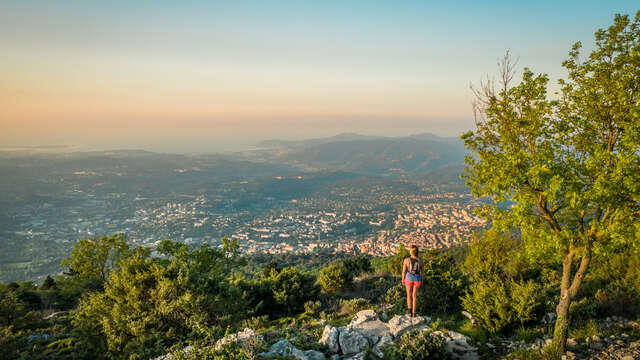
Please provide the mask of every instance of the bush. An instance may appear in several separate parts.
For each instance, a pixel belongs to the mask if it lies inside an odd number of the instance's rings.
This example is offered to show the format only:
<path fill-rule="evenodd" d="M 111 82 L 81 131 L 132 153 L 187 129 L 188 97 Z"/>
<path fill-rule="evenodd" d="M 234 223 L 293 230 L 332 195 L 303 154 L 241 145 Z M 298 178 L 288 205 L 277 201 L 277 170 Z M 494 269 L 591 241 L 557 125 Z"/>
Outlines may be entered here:
<path fill-rule="evenodd" d="M 334 265 L 330 265 L 321 270 L 317 280 L 320 285 L 325 292 L 330 295 L 333 295 L 337 292 L 342 290 L 349 285 L 350 285 L 353 279 L 350 275 L 342 266 Z"/>
<path fill-rule="evenodd" d="M 391 360 L 404 360 L 408 359 L 415 360 L 429 360 L 450 359 L 446 350 L 444 340 L 440 337 L 425 331 L 415 330 L 404 334 L 394 344 L 390 344 L 383 347 L 384 359 Z"/>
<path fill-rule="evenodd" d="M 513 281 L 503 281 L 499 279 L 495 279 L 482 282 L 473 283 L 467 293 L 462 299 L 463 307 L 477 319 L 481 326 L 491 333 L 497 333 L 512 328 L 517 325 L 521 326 L 536 318 L 535 313 L 542 303 L 539 297 L 539 287 L 531 281 L 527 282 Z"/>
<path fill-rule="evenodd" d="M 459 267 L 451 256 L 445 253 L 439 252 L 426 252 L 424 255 L 424 270 L 422 274 L 422 284 L 419 290 L 417 299 L 416 312 L 423 314 L 450 314 L 461 310 L 461 302 L 460 298 L 464 295 L 468 282 L 466 276 L 460 271 Z"/>

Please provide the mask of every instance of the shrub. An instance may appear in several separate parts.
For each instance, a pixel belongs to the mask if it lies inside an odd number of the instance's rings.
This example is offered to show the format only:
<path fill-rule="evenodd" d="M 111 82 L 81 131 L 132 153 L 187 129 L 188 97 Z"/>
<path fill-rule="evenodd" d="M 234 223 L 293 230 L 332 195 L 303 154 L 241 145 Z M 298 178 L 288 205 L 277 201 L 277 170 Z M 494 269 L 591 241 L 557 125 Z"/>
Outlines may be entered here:
<path fill-rule="evenodd" d="M 383 347 L 384 358 L 388 360 L 404 360 L 408 359 L 415 360 L 429 360 L 450 359 L 446 350 L 444 340 L 440 337 L 432 334 L 427 331 L 415 330 L 404 334 L 394 344 L 390 344 Z"/>
<path fill-rule="evenodd" d="M 463 307 L 477 319 L 481 326 L 490 332 L 495 333 L 512 328 L 517 325 L 521 326 L 536 318 L 535 312 L 542 304 L 539 295 L 539 287 L 532 282 L 503 281 L 499 279 L 495 279 L 482 282 L 473 283 L 467 293 L 462 299 Z"/>
<path fill-rule="evenodd" d="M 422 286 L 419 288 L 416 312 L 423 314 L 449 314 L 461 310 L 461 303 L 460 299 L 464 294 L 467 287 L 467 278 L 460 270 L 458 266 L 452 257 L 445 253 L 439 252 L 426 252 L 424 255 L 424 270 L 422 274 Z"/>
<path fill-rule="evenodd" d="M 330 295 L 333 295 L 337 292 L 342 290 L 352 282 L 352 277 L 346 271 L 343 267 L 336 265 L 330 265 L 321 270 L 317 280 L 320 285 L 325 292 Z"/>

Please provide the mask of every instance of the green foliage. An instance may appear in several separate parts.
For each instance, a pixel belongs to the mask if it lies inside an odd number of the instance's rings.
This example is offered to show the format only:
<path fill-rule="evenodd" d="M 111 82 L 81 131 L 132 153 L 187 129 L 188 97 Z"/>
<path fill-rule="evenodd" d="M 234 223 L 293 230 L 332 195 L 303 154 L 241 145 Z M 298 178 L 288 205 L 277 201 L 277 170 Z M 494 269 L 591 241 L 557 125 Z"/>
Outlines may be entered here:
<path fill-rule="evenodd" d="M 237 243 L 225 241 L 223 249 L 212 249 L 205 245 L 192 250 L 181 244 L 163 242 L 159 250 L 168 257 L 164 259 L 151 259 L 148 251 L 139 248 L 125 261 L 121 261 L 118 270 L 112 272 L 103 292 L 95 292 L 82 299 L 73 322 L 83 346 L 97 352 L 108 350 L 115 358 L 146 358 L 160 354 L 170 345 L 191 338 L 219 336 L 230 326 L 240 319 L 246 306 L 238 289 L 229 285 L 225 277 L 241 262 L 237 257 Z"/>
<path fill-rule="evenodd" d="M 562 282 L 554 342 L 563 349 L 567 329 L 569 304 L 577 295 L 592 258 L 607 258 L 615 248 L 627 245 L 639 248 L 640 228 L 640 170 L 640 88 L 637 83 L 640 76 L 640 10 L 632 20 L 629 16 L 615 15 L 613 26 L 595 33 L 595 47 L 588 56 L 580 57 L 581 42 L 575 43 L 563 65 L 568 72 L 568 79 L 560 81 L 561 89 L 559 100 L 548 100 L 547 95 L 548 76 L 524 69 L 520 83 L 513 86 L 509 83 L 514 74 L 513 64 L 507 57 L 503 63 L 501 88 L 496 90 L 490 82 L 475 93 L 479 96 L 475 104 L 477 129 L 462 135 L 466 147 L 475 154 L 467 156 L 464 178 L 475 196 L 489 196 L 495 203 L 479 211 L 501 232 L 519 229 L 530 256 L 562 258 L 566 281 Z M 497 205 L 505 201 L 512 201 L 510 208 L 502 208 Z"/>
<path fill-rule="evenodd" d="M 353 279 L 344 267 L 336 265 L 329 265 L 321 270 L 317 280 L 324 292 L 330 295 L 333 295 L 337 292 L 342 290 L 349 285 L 350 285 Z"/>
<path fill-rule="evenodd" d="M 512 328 L 517 325 L 522 325 L 535 318 L 535 311 L 541 303 L 539 286 L 530 280 L 525 282 L 512 280 L 506 281 L 498 279 L 492 280 L 488 279 L 481 282 L 474 282 L 470 287 L 469 291 L 462 299 L 463 307 L 472 314 L 487 331 L 495 333 Z"/>
<path fill-rule="evenodd" d="M 392 274 L 397 276 L 401 275 L 403 263 L 405 258 L 410 256 L 409 251 L 405 248 L 403 244 L 399 244 L 398 251 L 395 255 L 390 256 L 387 262 L 387 270 Z"/>
<path fill-rule="evenodd" d="M 125 234 L 121 233 L 108 236 L 102 236 L 98 238 L 90 238 L 82 239 L 74 245 L 71 256 L 62 260 L 62 265 L 69 267 L 70 273 L 79 278 L 84 279 L 91 279 L 102 283 L 106 281 L 111 271 L 118 268 L 119 261 L 126 258 L 131 254 L 131 250 L 126 242 Z"/>
<path fill-rule="evenodd" d="M 460 298 L 465 292 L 467 288 L 467 279 L 454 259 L 448 253 L 442 252 L 434 252 L 430 251 L 423 254 L 424 264 L 424 269 L 422 273 L 422 284 L 418 292 L 417 307 L 416 312 L 423 314 L 443 314 L 456 312 L 460 310 L 461 304 Z"/>
<path fill-rule="evenodd" d="M 273 317 L 292 315 L 300 313 L 304 311 L 304 306 L 307 301 L 316 299 L 319 294 L 319 289 L 315 284 L 315 278 L 309 274 L 300 272 L 294 267 L 289 267 L 279 270 L 272 268 L 269 274 L 258 279 L 249 280 L 244 278 L 239 279 L 234 283 L 243 293 L 242 297 L 247 299 L 247 304 L 248 310 L 254 310 L 253 313 L 257 315 L 266 315 Z"/>
<path fill-rule="evenodd" d="M 415 330 L 404 334 L 393 344 L 383 346 L 384 360 L 403 360 L 407 359 L 416 360 L 431 360 L 448 359 L 450 358 L 446 350 L 444 340 L 440 337 L 425 331 Z"/>
<path fill-rule="evenodd" d="M 372 271 L 372 265 L 370 260 L 368 257 L 360 256 L 349 258 L 342 261 L 342 266 L 349 275 L 350 273 L 352 277 L 357 277 L 365 273 Z"/>

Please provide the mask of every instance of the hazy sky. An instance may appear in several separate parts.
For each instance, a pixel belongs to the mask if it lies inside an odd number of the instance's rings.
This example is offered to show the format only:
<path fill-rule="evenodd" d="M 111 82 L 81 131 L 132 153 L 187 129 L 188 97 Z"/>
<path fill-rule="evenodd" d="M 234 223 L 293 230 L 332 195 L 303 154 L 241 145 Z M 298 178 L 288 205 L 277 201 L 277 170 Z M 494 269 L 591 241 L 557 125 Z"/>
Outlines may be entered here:
<path fill-rule="evenodd" d="M 560 65 L 572 43 L 581 39 L 588 49 L 596 29 L 609 26 L 615 13 L 635 14 L 640 7 L 637 1 L 409 1 L 109 1 L 0 1 L 0 147 L 20 145 L 67 144 L 84 147 L 139 148 L 169 151 L 213 151 L 243 147 L 264 138 L 301 138 L 325 136 L 347 131 L 368 134 L 404 135 L 423 131 L 452 136 L 472 127 L 469 84 L 496 71 L 496 61 L 507 49 L 520 58 L 520 65 L 558 77 L 563 75 Z"/>

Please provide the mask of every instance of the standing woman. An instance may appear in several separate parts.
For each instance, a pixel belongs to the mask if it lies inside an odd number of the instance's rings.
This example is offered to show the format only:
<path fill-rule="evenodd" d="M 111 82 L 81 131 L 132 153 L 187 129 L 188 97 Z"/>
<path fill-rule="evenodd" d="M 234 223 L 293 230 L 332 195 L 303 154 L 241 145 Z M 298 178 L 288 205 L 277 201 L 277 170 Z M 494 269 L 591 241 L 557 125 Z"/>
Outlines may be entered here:
<path fill-rule="evenodd" d="M 402 273 L 402 283 L 406 286 L 407 302 L 407 315 L 415 316 L 417 291 L 421 284 L 422 273 L 424 264 L 422 259 L 419 256 L 419 251 L 417 246 L 413 245 L 410 248 L 410 254 L 411 256 L 404 259 Z"/>

